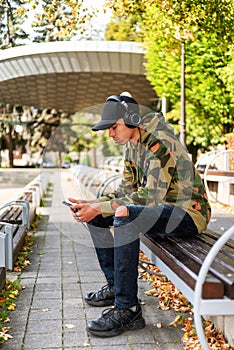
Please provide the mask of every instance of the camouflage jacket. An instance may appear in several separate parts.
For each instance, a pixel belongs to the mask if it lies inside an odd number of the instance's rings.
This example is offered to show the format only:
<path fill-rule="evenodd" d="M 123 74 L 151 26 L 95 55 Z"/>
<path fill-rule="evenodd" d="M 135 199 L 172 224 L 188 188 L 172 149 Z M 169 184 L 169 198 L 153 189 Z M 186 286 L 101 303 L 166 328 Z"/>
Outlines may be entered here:
<path fill-rule="evenodd" d="M 105 217 L 114 214 L 112 203 L 115 202 L 119 204 L 133 204 L 147 206 L 152 206 L 158 204 L 170 204 L 181 207 L 192 217 L 198 229 L 198 232 L 202 232 L 206 227 L 210 219 L 210 207 L 204 187 L 201 179 L 188 155 L 175 135 L 173 129 L 165 120 L 161 113 L 150 113 L 144 117 L 144 130 L 141 134 L 138 144 L 134 146 L 130 143 L 126 146 L 123 177 L 122 181 L 118 189 L 113 193 L 104 196 L 100 199 L 102 215 Z"/>

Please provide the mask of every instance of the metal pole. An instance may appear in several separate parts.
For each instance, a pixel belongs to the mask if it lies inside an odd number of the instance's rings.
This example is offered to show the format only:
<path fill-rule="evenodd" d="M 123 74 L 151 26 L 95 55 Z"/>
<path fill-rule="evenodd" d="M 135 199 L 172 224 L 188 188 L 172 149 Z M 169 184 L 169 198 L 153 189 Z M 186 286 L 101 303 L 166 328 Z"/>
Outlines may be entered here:
<path fill-rule="evenodd" d="M 182 40 L 181 47 L 181 106 L 180 125 L 180 141 L 184 148 L 187 149 L 186 144 L 186 117 L 185 98 L 185 44 Z"/>

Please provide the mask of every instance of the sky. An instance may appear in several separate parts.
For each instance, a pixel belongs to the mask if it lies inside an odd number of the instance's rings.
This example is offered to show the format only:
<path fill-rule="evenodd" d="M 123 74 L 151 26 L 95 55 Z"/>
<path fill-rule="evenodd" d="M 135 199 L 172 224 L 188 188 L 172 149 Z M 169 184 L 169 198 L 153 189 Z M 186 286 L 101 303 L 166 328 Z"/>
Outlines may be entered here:
<path fill-rule="evenodd" d="M 93 7 L 93 8 L 98 10 L 98 11 L 97 15 L 93 18 L 92 22 L 96 29 L 100 28 L 100 30 L 104 30 L 105 25 L 110 21 L 111 13 L 111 11 L 106 10 L 105 13 L 103 7 L 105 3 L 105 0 L 84 0 L 84 5 L 86 5 L 88 7 Z"/>
<path fill-rule="evenodd" d="M 111 13 L 111 11 L 106 11 L 106 13 L 104 13 L 103 6 L 104 8 L 105 0 L 84 0 L 84 4 L 88 7 L 92 7 L 96 9 L 98 9 L 99 13 L 97 15 L 97 19 L 95 20 L 101 20 L 106 23 L 107 23 L 110 17 Z"/>

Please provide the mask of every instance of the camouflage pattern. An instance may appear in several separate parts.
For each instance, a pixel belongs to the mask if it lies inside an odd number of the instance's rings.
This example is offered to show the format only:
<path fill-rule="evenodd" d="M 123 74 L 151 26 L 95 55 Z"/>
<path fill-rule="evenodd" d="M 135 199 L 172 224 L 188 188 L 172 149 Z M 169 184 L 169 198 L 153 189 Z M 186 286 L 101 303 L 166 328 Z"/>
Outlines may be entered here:
<path fill-rule="evenodd" d="M 143 118 L 144 131 L 141 136 L 137 146 L 128 143 L 125 154 L 125 159 L 123 177 L 122 181 L 117 191 L 101 198 L 101 209 L 104 216 L 113 215 L 114 212 L 111 206 L 113 202 L 120 204 L 136 204 L 146 206 L 150 206 L 166 203 L 181 207 L 192 217 L 198 229 L 199 234 L 205 229 L 210 219 L 211 210 L 202 180 L 195 168 L 187 153 L 175 135 L 173 129 L 165 120 L 162 113 L 149 113 Z"/>

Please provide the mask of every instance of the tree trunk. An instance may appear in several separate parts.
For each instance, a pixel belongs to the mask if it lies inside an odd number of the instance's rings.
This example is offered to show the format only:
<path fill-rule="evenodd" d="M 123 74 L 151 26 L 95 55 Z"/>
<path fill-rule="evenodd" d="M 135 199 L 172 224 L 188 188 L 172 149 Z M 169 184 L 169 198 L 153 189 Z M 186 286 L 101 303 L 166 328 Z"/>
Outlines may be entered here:
<path fill-rule="evenodd" d="M 8 146 L 8 151 L 9 163 L 9 167 L 12 168 L 14 167 L 14 160 L 13 151 L 13 147 L 12 132 L 13 126 L 10 126 L 10 130 L 9 131 L 5 136 L 6 141 Z"/>

